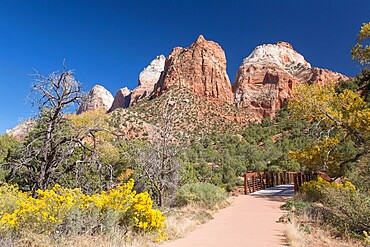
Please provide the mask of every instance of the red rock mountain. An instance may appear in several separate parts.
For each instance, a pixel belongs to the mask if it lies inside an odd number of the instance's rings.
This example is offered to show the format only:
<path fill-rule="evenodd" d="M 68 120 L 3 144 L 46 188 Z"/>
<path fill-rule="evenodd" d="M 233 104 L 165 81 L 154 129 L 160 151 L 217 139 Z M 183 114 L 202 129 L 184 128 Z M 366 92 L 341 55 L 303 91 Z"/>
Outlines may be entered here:
<path fill-rule="evenodd" d="M 265 118 L 273 118 L 278 110 L 284 106 L 290 95 L 293 88 L 300 83 L 314 83 L 325 84 L 332 81 L 349 80 L 350 78 L 339 73 L 328 70 L 312 67 L 288 42 L 279 42 L 275 44 L 267 44 L 256 47 L 252 53 L 244 59 L 238 71 L 232 87 L 226 71 L 226 61 L 225 54 L 220 45 L 215 42 L 205 40 L 201 34 L 194 43 L 187 48 L 175 47 L 167 58 L 162 55 L 158 56 L 140 73 L 138 86 L 132 92 L 126 88 L 120 89 L 114 98 L 104 87 L 97 85 L 88 93 L 86 98 L 79 105 L 76 113 L 103 108 L 108 111 L 112 111 L 118 108 L 129 108 L 144 99 L 161 95 L 171 88 L 178 87 L 184 89 L 179 91 L 186 91 L 187 97 L 186 101 L 190 102 L 191 95 L 200 100 L 204 98 L 209 99 L 205 104 L 212 103 L 205 108 L 198 107 L 202 101 L 196 101 L 196 107 L 190 107 L 186 115 L 194 118 L 190 121 L 204 123 L 210 126 L 215 126 L 220 122 L 228 122 L 242 124 L 249 122 L 258 122 Z M 22 138 L 30 128 L 31 124 L 25 123 L 7 133 Z M 155 105 L 155 101 L 146 101 L 144 112 L 148 113 L 151 104 Z M 159 109 L 151 110 L 152 115 L 158 115 Z M 127 109 L 124 115 L 132 109 Z M 142 119 L 148 119 L 148 115 Z M 190 124 L 184 122 L 185 126 Z M 136 111 L 133 106 L 132 111 Z"/>
<path fill-rule="evenodd" d="M 138 81 L 138 87 L 135 88 L 132 93 L 130 105 L 134 105 L 135 104 L 143 99 L 148 98 L 153 92 L 162 72 L 164 71 L 165 61 L 166 59 L 164 55 L 159 55 L 140 73 Z"/>
<path fill-rule="evenodd" d="M 18 141 L 23 141 L 27 136 L 30 132 L 35 124 L 35 121 L 31 119 L 25 120 L 27 121 L 22 122 L 12 129 L 6 130 L 6 133 L 7 135 L 15 137 Z"/>
<path fill-rule="evenodd" d="M 215 42 L 205 40 L 201 34 L 196 41 L 190 47 L 186 48 L 177 47 L 173 49 L 166 61 L 164 70 L 156 86 L 157 95 L 161 94 L 173 86 L 183 87 L 187 88 L 196 95 L 212 99 L 229 103 L 233 103 L 233 96 L 230 83 L 229 78 L 226 72 L 226 59 L 225 54 L 220 45 Z"/>
<path fill-rule="evenodd" d="M 130 90 L 126 87 L 125 87 L 118 90 L 114 98 L 114 100 L 109 110 L 109 112 L 110 112 L 118 108 L 125 108 L 129 107 L 130 104 L 132 91 Z"/>
<path fill-rule="evenodd" d="M 248 113 L 250 121 L 257 122 L 266 117 L 273 118 L 276 112 L 284 106 L 293 88 L 299 83 L 317 83 L 324 84 L 332 81 L 335 82 L 342 80 L 349 80 L 350 78 L 339 73 L 333 72 L 329 70 L 317 68 L 312 68 L 302 55 L 295 51 L 289 43 L 285 42 L 279 42 L 275 44 L 269 44 L 258 46 L 248 57 L 244 59 L 238 71 L 233 85 L 234 101 L 238 108 L 242 108 Z"/>
<path fill-rule="evenodd" d="M 196 41 L 188 48 L 175 47 L 167 58 L 162 55 L 158 56 L 140 73 L 138 86 L 132 91 L 125 89 L 120 89 L 117 93 L 114 102 L 110 93 L 100 86 L 95 86 L 89 93 L 86 101 L 80 104 L 77 113 L 98 108 L 103 108 L 110 111 L 119 108 L 125 108 L 135 105 L 138 101 L 165 93 L 168 89 L 175 86 L 189 89 L 195 95 L 217 102 L 233 104 L 245 112 L 245 117 L 239 121 L 258 122 L 267 117 L 272 119 L 278 110 L 284 106 L 293 88 L 300 83 L 315 83 L 324 84 L 332 81 L 349 80 L 347 76 L 326 69 L 312 68 L 302 55 L 295 51 L 288 42 L 279 42 L 275 44 L 267 44 L 256 47 L 252 53 L 244 59 L 238 71 L 232 88 L 226 70 L 226 61 L 225 54 L 220 45 L 215 42 L 206 40 L 201 34 Z"/>
<path fill-rule="evenodd" d="M 138 85 L 135 89 L 131 91 L 126 87 L 118 90 L 116 94 L 112 105 L 109 111 L 110 112 L 118 108 L 127 108 L 136 104 L 141 101 L 150 97 L 153 93 L 155 86 L 159 79 L 162 72 L 163 72 L 166 59 L 164 55 L 159 55 L 140 73 L 138 81 Z"/>

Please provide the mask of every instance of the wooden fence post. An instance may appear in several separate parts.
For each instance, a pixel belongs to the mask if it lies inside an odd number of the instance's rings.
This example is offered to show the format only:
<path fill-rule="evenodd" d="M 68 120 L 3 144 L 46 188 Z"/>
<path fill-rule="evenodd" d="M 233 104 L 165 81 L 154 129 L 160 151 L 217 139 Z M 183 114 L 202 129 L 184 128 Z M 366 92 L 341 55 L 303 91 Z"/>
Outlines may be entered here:
<path fill-rule="evenodd" d="M 244 194 L 247 195 L 248 194 L 247 191 L 247 173 L 245 173 L 244 176 Z"/>
<path fill-rule="evenodd" d="M 293 174 L 294 189 L 294 192 L 297 193 L 298 191 L 298 173 L 294 173 L 296 174 Z"/>
<path fill-rule="evenodd" d="M 261 173 L 259 173 L 259 183 L 260 181 L 259 186 L 260 184 L 259 188 L 260 190 L 263 189 L 263 177 Z"/>
<path fill-rule="evenodd" d="M 255 187 L 256 183 L 255 185 L 256 180 L 255 182 L 255 176 L 252 176 L 252 192 L 251 190 L 252 193 L 255 192 Z"/>

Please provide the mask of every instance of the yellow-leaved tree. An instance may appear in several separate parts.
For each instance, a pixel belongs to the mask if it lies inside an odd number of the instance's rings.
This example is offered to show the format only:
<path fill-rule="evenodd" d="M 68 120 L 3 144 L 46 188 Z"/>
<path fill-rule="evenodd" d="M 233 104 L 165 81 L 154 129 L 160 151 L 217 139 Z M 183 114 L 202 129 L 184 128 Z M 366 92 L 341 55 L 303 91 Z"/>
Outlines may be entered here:
<path fill-rule="evenodd" d="M 116 133 L 114 128 L 109 124 L 110 116 L 102 108 L 97 110 L 84 112 L 78 115 L 74 114 L 67 115 L 69 120 L 70 120 L 73 127 L 79 134 L 80 139 L 84 141 L 87 144 L 94 147 L 97 152 L 101 161 L 108 164 L 116 163 L 119 158 L 119 149 L 113 145 L 114 141 L 119 138 L 123 134 Z"/>
<path fill-rule="evenodd" d="M 295 158 L 302 165 L 312 170 L 328 172 L 335 176 L 342 176 L 350 164 L 356 161 L 365 154 L 369 153 L 370 121 L 370 108 L 358 93 L 348 90 L 341 92 L 336 92 L 334 84 L 322 85 L 314 85 L 302 84 L 293 91 L 291 99 L 288 105 L 289 112 L 292 118 L 307 120 L 311 124 L 307 128 L 307 133 L 314 136 L 317 141 L 301 150 L 294 150 L 290 152 L 291 157 Z"/>
<path fill-rule="evenodd" d="M 70 123 L 77 135 L 79 140 L 83 143 L 84 147 L 91 150 L 85 151 L 79 156 L 83 159 L 76 158 L 73 162 L 75 163 L 75 178 L 66 180 L 70 182 L 69 186 L 74 187 L 81 187 L 84 191 L 91 192 L 97 191 L 97 189 L 106 189 L 112 187 L 115 183 L 114 179 L 122 168 L 119 164 L 120 160 L 120 154 L 118 144 L 123 135 L 117 132 L 110 124 L 110 117 L 105 111 L 100 109 L 101 110 L 89 111 L 77 115 L 75 114 L 71 114 L 67 116 Z"/>
<path fill-rule="evenodd" d="M 370 22 L 368 23 L 364 23 L 361 28 L 357 38 L 357 42 L 358 42 L 352 49 L 352 58 L 358 60 L 360 64 L 366 65 L 370 65 Z"/>

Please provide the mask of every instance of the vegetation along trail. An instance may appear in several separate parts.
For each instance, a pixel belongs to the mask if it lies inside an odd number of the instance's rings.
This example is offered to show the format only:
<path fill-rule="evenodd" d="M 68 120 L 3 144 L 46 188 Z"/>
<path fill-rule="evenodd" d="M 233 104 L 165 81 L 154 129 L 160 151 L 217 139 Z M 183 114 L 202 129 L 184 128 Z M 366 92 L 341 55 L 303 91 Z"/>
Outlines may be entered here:
<path fill-rule="evenodd" d="M 198 227 L 195 231 L 191 232 L 187 237 L 163 244 L 161 247 L 183 247 L 196 246 L 203 247 L 210 246 L 214 247 L 235 246 L 256 246 L 260 247 L 287 246 L 284 235 L 285 225 L 279 222 L 279 217 L 284 213 L 279 208 L 288 197 L 280 194 L 289 195 L 292 188 L 287 192 L 286 186 L 280 189 L 276 187 L 267 191 L 262 191 L 257 194 L 240 196 L 235 199 L 230 207 L 226 208 L 215 214 L 214 219 L 207 223 Z"/>

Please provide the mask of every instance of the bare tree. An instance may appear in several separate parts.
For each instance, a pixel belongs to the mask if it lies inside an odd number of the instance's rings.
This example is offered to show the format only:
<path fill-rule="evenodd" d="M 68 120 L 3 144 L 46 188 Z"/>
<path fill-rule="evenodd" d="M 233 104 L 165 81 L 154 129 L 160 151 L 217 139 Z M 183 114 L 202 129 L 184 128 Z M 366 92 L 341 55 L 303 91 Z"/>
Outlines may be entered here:
<path fill-rule="evenodd" d="M 61 71 L 52 72 L 49 76 L 43 76 L 37 73 L 33 75 L 35 80 L 32 86 L 32 93 L 31 93 L 33 104 L 37 107 L 38 112 L 33 129 L 26 138 L 24 142 L 24 150 L 12 161 L 6 166 L 11 169 L 11 180 L 19 182 L 30 189 L 34 194 L 37 189 L 45 189 L 50 185 L 74 169 L 80 164 L 99 162 L 95 149 L 94 133 L 104 129 L 98 128 L 90 128 L 79 131 L 75 130 L 68 119 L 65 114 L 69 109 L 73 109 L 84 96 L 84 94 L 81 89 L 81 83 L 76 81 L 71 70 L 66 70 L 65 64 Z M 85 140 L 87 137 L 92 140 L 89 146 Z M 80 156 L 76 159 L 76 153 Z M 99 163 L 98 167 L 102 167 Z"/>
<path fill-rule="evenodd" d="M 181 102 L 181 99 L 175 99 L 174 95 L 174 90 L 167 92 L 167 97 L 163 104 L 159 107 L 163 110 L 158 126 L 158 134 L 153 139 L 150 146 L 136 149 L 136 166 L 140 168 L 141 175 L 148 180 L 155 199 L 158 206 L 168 205 L 173 198 L 179 182 L 182 164 L 179 157 L 183 151 L 182 140 L 183 135 L 181 133 L 176 127 L 176 122 L 180 120 L 187 107 L 186 100 Z"/>
<path fill-rule="evenodd" d="M 72 131 L 64 114 L 68 108 L 74 107 L 83 96 L 80 83 L 75 80 L 73 76 L 73 71 L 67 71 L 64 64 L 62 71 L 53 72 L 47 77 L 41 75 L 37 73 L 33 75 L 35 79 L 33 84 L 31 93 L 33 104 L 38 110 L 38 114 L 34 128 L 25 141 L 25 149 L 21 156 L 14 162 L 12 167 L 14 172 L 22 171 L 28 181 L 27 182 L 33 192 L 39 189 L 46 189 L 49 183 L 54 179 L 61 167 L 81 144 L 73 135 Z"/>

